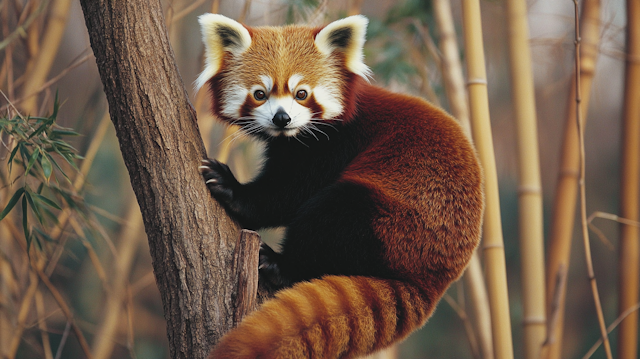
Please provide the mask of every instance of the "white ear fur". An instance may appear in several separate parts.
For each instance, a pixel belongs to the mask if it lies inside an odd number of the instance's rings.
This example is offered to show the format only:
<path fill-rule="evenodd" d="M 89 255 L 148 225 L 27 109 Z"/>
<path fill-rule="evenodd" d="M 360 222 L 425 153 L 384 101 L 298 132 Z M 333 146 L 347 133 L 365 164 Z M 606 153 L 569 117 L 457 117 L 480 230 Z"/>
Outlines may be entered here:
<path fill-rule="evenodd" d="M 196 90 L 200 89 L 203 85 L 219 71 L 224 52 L 227 51 L 235 55 L 241 54 L 250 46 L 252 41 L 248 30 L 241 24 L 223 15 L 207 13 L 200 16 L 199 21 L 201 28 L 202 36 L 205 47 L 205 68 L 195 82 L 195 86 Z"/>
<path fill-rule="evenodd" d="M 367 80 L 371 77 L 371 70 L 364 63 L 363 49 L 368 21 L 366 17 L 362 15 L 354 15 L 331 23 L 326 26 L 316 35 L 315 42 L 318 49 L 327 56 L 334 52 L 340 52 L 345 53 L 346 65 L 349 70 Z"/>

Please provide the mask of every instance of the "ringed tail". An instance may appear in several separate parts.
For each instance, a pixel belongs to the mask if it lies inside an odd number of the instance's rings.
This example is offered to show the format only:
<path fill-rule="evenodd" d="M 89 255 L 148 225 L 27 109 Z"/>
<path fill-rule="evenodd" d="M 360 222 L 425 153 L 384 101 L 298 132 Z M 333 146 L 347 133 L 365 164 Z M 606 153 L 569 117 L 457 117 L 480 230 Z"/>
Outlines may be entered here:
<path fill-rule="evenodd" d="M 430 315 L 438 298 L 426 298 L 415 285 L 403 281 L 359 276 L 330 276 L 308 282 L 300 282 L 290 288 L 278 292 L 274 298 L 266 302 L 256 311 L 243 319 L 239 326 L 224 336 L 211 353 L 209 359 L 285 359 L 296 358 L 339 359 L 353 358 L 373 353 L 401 340 L 410 333 L 424 324 Z"/>

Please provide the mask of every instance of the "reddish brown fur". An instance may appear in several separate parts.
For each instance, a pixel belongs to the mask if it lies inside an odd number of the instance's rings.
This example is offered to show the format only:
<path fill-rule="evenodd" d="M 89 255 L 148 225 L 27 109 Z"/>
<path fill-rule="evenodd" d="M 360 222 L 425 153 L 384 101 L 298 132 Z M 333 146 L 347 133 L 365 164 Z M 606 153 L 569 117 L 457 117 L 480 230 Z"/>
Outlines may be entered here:
<path fill-rule="evenodd" d="M 425 323 L 449 285 L 461 275 L 479 241 L 484 204 L 481 170 L 473 149 L 455 121 L 444 112 L 419 98 L 392 93 L 371 85 L 344 67 L 345 59 L 339 53 L 325 58 L 314 46 L 314 37 L 320 30 L 303 27 L 249 29 L 253 43 L 240 58 L 225 57 L 220 73 L 209 81 L 214 101 L 214 112 L 220 115 L 220 90 L 232 81 L 241 81 L 246 88 L 260 82 L 259 75 L 272 75 L 278 91 L 283 91 L 290 76 L 304 69 L 305 82 L 312 87 L 328 78 L 337 81 L 341 90 L 344 109 L 337 126 L 341 136 L 353 130 L 357 153 L 340 172 L 336 184 L 354 184 L 367 189 L 375 208 L 369 224 L 373 232 L 372 243 L 382 243 L 380 268 L 384 268 L 385 278 L 357 275 L 327 275 L 319 279 L 300 282 L 280 292 L 225 336 L 210 355 L 211 359 L 351 358 L 372 353 L 402 339 Z M 255 104 L 249 95 L 240 114 L 249 113 Z M 305 104 L 315 112 L 320 106 L 310 97 Z M 336 157 L 347 150 L 336 144 Z M 327 251 L 336 249 L 327 244 Z"/>
<path fill-rule="evenodd" d="M 360 106 L 355 120 L 363 122 L 363 142 L 369 143 L 367 148 L 348 165 L 340 179 L 367 187 L 376 195 L 375 200 L 383 209 L 372 225 L 376 234 L 384 242 L 386 264 L 400 280 L 329 276 L 319 280 L 300 283 L 279 293 L 276 299 L 269 301 L 259 310 L 244 320 L 239 327 L 226 336 L 211 355 L 210 359 L 241 358 L 351 358 L 373 352 L 400 340 L 424 323 L 451 282 L 461 275 L 478 242 L 483 206 L 480 169 L 472 148 L 452 118 L 421 99 L 391 93 L 376 87 L 362 84 L 358 99 Z M 447 173 L 460 183 L 440 182 L 428 178 L 443 180 L 442 173 Z"/>
<path fill-rule="evenodd" d="M 239 327 L 225 336 L 208 358 L 217 359 L 259 358 L 264 359 L 307 358 L 351 358 L 373 352 L 405 337 L 411 330 L 424 324 L 429 314 L 429 303 L 424 302 L 416 288 L 399 281 L 359 277 L 328 276 L 322 279 L 298 283 L 293 288 L 280 291 L 274 299 L 264 303 L 260 310 L 245 318 Z"/>

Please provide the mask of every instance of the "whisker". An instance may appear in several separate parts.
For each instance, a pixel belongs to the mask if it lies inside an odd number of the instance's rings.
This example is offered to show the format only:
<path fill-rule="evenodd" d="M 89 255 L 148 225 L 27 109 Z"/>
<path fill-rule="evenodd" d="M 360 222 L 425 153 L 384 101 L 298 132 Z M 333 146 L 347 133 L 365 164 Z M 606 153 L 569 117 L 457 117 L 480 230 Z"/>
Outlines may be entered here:
<path fill-rule="evenodd" d="M 309 126 L 306 125 L 301 127 L 301 128 L 303 132 L 311 134 L 318 142 L 319 140 L 319 139 L 313 132 Z"/>
<path fill-rule="evenodd" d="M 310 129 L 314 129 L 319 132 L 323 134 L 327 137 L 328 140 L 330 140 L 329 135 L 323 131 L 317 128 L 316 126 L 312 124 L 310 127 Z"/>
<path fill-rule="evenodd" d="M 337 131 L 339 131 L 338 128 L 333 125 L 328 123 L 315 120 L 311 120 L 310 122 L 314 124 L 323 125 L 330 127 L 336 130 Z"/>
<path fill-rule="evenodd" d="M 303 142 L 299 139 L 298 140 L 297 136 L 294 136 L 292 137 L 303 145 L 308 148 L 309 146 Z"/>

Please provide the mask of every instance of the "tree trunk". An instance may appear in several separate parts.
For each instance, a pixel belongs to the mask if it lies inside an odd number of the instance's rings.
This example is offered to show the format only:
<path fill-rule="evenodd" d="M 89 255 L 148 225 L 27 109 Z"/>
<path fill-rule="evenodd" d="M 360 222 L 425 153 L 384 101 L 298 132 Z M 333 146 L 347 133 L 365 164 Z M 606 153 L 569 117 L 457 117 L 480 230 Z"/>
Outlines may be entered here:
<path fill-rule="evenodd" d="M 233 325 L 236 282 L 233 254 L 240 229 L 212 199 L 198 170 L 200 159 L 206 157 L 206 153 L 197 125 L 195 112 L 189 100 L 176 66 L 166 30 L 161 6 L 158 0 L 81 0 L 86 24 L 124 159 L 141 210 L 150 247 L 156 281 L 162 297 L 169 341 L 171 358 L 205 358 L 212 345 Z"/>

